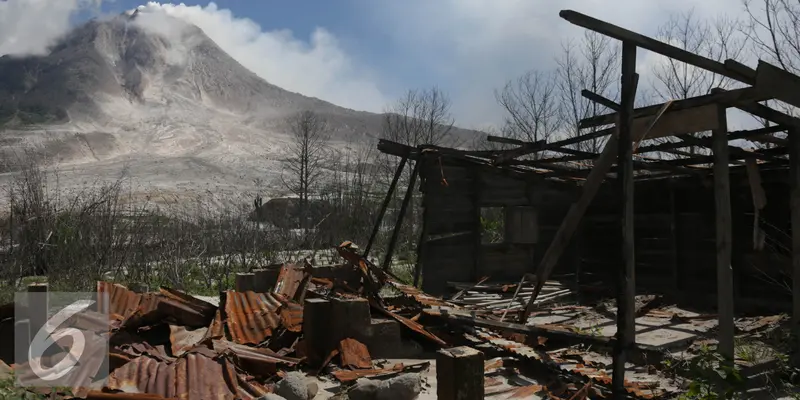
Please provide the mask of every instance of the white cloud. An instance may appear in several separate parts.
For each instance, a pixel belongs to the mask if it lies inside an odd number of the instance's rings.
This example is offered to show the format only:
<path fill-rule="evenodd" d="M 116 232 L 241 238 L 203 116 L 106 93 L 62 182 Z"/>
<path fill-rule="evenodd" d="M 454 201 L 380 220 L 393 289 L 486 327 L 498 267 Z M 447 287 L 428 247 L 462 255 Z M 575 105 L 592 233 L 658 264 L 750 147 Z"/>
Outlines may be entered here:
<path fill-rule="evenodd" d="M 386 98 L 377 85 L 378 79 L 375 73 L 359 66 L 342 48 L 334 35 L 323 28 L 317 28 L 306 41 L 296 38 L 290 30 L 264 31 L 254 20 L 235 16 L 229 9 L 221 9 L 213 2 L 204 7 L 168 4 L 150 2 L 145 6 L 140 7 L 141 12 L 161 11 L 198 26 L 227 53 L 244 66 L 269 82 L 285 89 L 325 100 L 344 107 L 375 112 L 381 111 L 386 103 Z"/>
<path fill-rule="evenodd" d="M 92 7 L 98 7 L 102 0 L 5 0 L 0 2 L 0 56 L 5 55 L 23 56 L 28 55 L 42 55 L 47 53 L 48 49 L 54 42 L 71 28 L 70 17 L 76 12 Z"/>
<path fill-rule="evenodd" d="M 553 59 L 557 56 L 563 41 L 582 35 L 585 30 L 559 17 L 559 10 L 571 9 L 643 34 L 653 35 L 658 26 L 665 22 L 672 13 L 694 11 L 699 18 L 716 16 L 721 12 L 738 12 L 741 8 L 740 0 L 709 0 L 702 2 L 691 0 L 620 0 L 612 2 L 605 0 L 566 0 L 562 1 L 528 0 L 445 0 L 432 2 L 424 0 L 408 0 L 401 2 L 376 2 L 369 6 L 370 17 L 377 19 L 376 26 L 383 26 L 409 57 L 421 60 L 444 81 L 441 85 L 449 91 L 454 102 L 453 109 L 459 124 L 470 126 L 501 123 L 503 112 L 496 104 L 493 92 L 508 80 L 516 77 L 531 69 L 548 69 L 554 67 Z M 655 61 L 640 50 L 640 63 L 643 68 Z M 640 75 L 647 75 L 649 70 L 640 70 Z"/>

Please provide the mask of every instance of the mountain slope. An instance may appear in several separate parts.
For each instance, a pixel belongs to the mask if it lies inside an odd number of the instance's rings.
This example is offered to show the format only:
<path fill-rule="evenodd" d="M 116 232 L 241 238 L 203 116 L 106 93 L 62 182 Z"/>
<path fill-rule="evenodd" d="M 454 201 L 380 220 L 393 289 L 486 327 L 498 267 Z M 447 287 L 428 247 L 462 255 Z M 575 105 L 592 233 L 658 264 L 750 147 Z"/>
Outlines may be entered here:
<path fill-rule="evenodd" d="M 286 134 L 285 117 L 302 110 L 314 110 L 330 123 L 333 145 L 340 146 L 354 142 L 366 145 L 380 131 L 383 115 L 345 109 L 321 100 L 290 92 L 267 82 L 242 66 L 222 50 L 197 27 L 162 14 L 146 15 L 133 12 L 104 20 L 93 20 L 73 30 L 45 56 L 20 58 L 0 56 L 0 142 L 6 155 L 32 145 L 51 162 L 56 163 L 68 182 L 76 186 L 85 181 L 113 177 L 123 169 L 144 186 L 179 193 L 211 190 L 236 192 L 252 188 L 254 179 L 263 180 L 268 186 L 277 187 L 281 154 L 290 139 Z M 476 132 L 456 130 L 459 136 L 472 137 Z"/>

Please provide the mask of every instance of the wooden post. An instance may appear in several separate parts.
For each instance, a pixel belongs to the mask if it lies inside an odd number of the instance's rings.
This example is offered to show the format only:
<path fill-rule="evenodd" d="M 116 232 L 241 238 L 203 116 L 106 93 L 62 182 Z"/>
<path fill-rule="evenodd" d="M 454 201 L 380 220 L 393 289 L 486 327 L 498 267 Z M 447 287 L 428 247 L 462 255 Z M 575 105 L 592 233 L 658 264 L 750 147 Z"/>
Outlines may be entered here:
<path fill-rule="evenodd" d="M 624 387 L 625 365 L 627 353 L 635 343 L 635 269 L 634 246 L 634 184 L 631 133 L 633 122 L 633 109 L 636 90 L 636 45 L 629 42 L 623 42 L 622 57 L 621 100 L 619 116 L 618 161 L 618 180 L 620 185 L 621 203 L 622 264 L 619 270 L 617 286 L 617 336 L 613 357 L 612 391 L 614 399 L 623 399 L 628 396 Z"/>
<path fill-rule="evenodd" d="M 29 285 L 27 289 L 28 297 L 28 312 L 30 339 L 32 340 L 40 329 L 44 326 L 48 318 L 49 303 L 48 288 L 48 283 L 34 283 Z"/>
<path fill-rule="evenodd" d="M 420 157 L 415 163 L 410 180 L 409 185 L 406 191 L 392 235 L 383 261 L 382 268 L 385 272 L 389 269 L 397 240 L 400 232 L 405 215 L 407 209 L 414 191 L 419 166 L 422 161 Z"/>
<path fill-rule="evenodd" d="M 235 287 L 237 292 L 255 291 L 255 273 L 237 273 L 235 279 Z"/>
<path fill-rule="evenodd" d="M 372 232 L 363 254 L 364 259 L 368 258 L 369 253 L 380 230 L 384 216 L 390 202 L 398 181 L 401 175 L 407 161 L 407 157 L 402 157 L 400 162 L 396 169 L 394 176 L 387 191 L 386 195 L 382 204 Z"/>
<path fill-rule="evenodd" d="M 800 136 L 800 130 L 793 128 L 789 133 L 790 180 L 791 194 L 790 200 L 791 214 L 792 244 L 793 289 L 793 331 L 797 340 L 800 340 Z M 800 349 L 800 342 L 798 342 L 795 349 Z"/>
<path fill-rule="evenodd" d="M 719 128 L 712 131 L 712 144 L 714 155 L 714 186 L 715 198 L 717 265 L 717 290 L 719 329 L 719 340 L 718 351 L 732 364 L 734 354 L 734 310 L 733 303 L 734 299 L 731 264 L 732 240 L 732 223 L 730 199 L 730 187 L 727 126 L 726 110 L 724 106 L 718 106 Z"/>
<path fill-rule="evenodd" d="M 678 256 L 678 252 L 677 217 L 677 213 L 675 201 L 675 192 L 674 181 L 670 180 L 669 184 L 670 204 L 670 242 L 672 263 L 671 264 L 672 271 L 673 287 L 675 294 L 679 293 L 682 287 L 680 280 L 680 266 Z"/>
<path fill-rule="evenodd" d="M 413 281 L 413 285 L 418 288 L 420 288 L 420 281 L 423 265 L 425 241 L 427 240 L 427 226 L 426 222 L 428 217 L 427 215 L 428 211 L 427 207 L 423 203 L 423 208 L 422 227 L 418 241 L 416 252 L 417 252 L 417 257 L 415 265 Z"/>
<path fill-rule="evenodd" d="M 484 400 L 484 353 L 469 347 L 464 346 L 454 348 L 438 350 L 436 358 L 437 392 L 437 398 L 441 400 Z"/>

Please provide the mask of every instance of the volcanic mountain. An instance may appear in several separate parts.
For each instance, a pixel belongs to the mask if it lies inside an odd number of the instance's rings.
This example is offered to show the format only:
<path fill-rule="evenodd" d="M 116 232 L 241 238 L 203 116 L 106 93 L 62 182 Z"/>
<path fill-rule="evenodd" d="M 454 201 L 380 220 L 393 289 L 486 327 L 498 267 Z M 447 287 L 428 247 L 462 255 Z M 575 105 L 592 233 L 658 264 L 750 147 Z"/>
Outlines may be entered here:
<path fill-rule="evenodd" d="M 0 142 L 5 160 L 18 160 L 22 149 L 35 148 L 36 153 L 57 167 L 63 184 L 77 186 L 89 181 L 114 177 L 123 170 L 146 189 L 177 195 L 210 191 L 234 193 L 253 188 L 254 180 L 260 180 L 268 187 L 276 187 L 281 167 L 282 150 L 289 142 L 285 118 L 301 110 L 312 110 L 328 120 L 334 146 L 344 146 L 348 143 L 371 144 L 381 128 L 383 115 L 351 110 L 285 90 L 266 81 L 241 65 L 227 54 L 198 27 L 165 15 L 147 15 L 134 11 L 111 18 L 92 20 L 76 28 L 59 41 L 46 56 L 0 57 Z M 459 136 L 473 137 L 476 131 L 455 130 Z M 13 170 L 13 165 L 5 165 L 6 171 Z M 146 18 L 161 18 L 154 22 Z"/>

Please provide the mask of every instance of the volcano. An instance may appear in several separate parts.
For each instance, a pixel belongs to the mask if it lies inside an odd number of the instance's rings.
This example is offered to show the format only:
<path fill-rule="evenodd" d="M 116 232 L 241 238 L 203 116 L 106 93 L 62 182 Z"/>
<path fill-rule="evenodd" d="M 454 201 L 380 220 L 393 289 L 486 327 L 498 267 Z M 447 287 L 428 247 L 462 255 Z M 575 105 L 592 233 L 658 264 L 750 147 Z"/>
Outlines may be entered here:
<path fill-rule="evenodd" d="M 75 28 L 59 41 L 46 56 L 0 57 L 0 147 L 4 160 L 19 160 L 21 151 L 34 152 L 44 163 L 56 167 L 64 185 L 77 187 L 87 182 L 117 177 L 123 171 L 144 190 L 175 195 L 204 192 L 239 193 L 253 189 L 256 181 L 265 187 L 278 188 L 282 154 L 290 141 L 285 124 L 286 117 L 300 111 L 311 110 L 325 118 L 329 125 L 332 146 L 372 145 L 382 126 L 384 115 L 347 109 L 322 100 L 287 91 L 266 81 L 241 65 L 224 51 L 198 27 L 163 13 L 146 13 L 135 10 L 111 18 L 95 19 Z M 3 178 L 10 179 L 16 166 L 14 162 L 6 162 Z M 474 137 L 478 132 L 454 129 L 457 136 Z"/>

